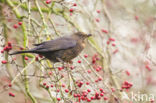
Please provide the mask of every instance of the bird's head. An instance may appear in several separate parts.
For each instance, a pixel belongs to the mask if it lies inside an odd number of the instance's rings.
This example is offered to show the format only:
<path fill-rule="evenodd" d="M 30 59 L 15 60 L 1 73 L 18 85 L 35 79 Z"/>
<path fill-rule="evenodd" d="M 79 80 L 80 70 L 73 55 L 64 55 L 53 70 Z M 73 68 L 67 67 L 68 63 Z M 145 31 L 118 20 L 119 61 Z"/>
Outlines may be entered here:
<path fill-rule="evenodd" d="M 85 39 L 93 35 L 89 34 L 86 34 L 82 32 L 78 32 L 74 34 L 76 36 L 80 39 L 84 40 Z"/>

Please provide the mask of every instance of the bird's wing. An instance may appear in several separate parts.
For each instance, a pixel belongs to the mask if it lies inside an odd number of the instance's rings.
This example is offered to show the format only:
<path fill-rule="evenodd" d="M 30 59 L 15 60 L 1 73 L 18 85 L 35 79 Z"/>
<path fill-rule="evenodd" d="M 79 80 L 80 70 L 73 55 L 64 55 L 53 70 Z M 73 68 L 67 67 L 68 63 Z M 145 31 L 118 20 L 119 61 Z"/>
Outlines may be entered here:
<path fill-rule="evenodd" d="M 61 50 L 71 48 L 77 45 L 75 44 L 77 43 L 76 40 L 75 40 L 70 37 L 62 37 L 57 39 L 49 41 L 48 41 L 38 44 L 35 45 L 38 46 L 33 49 L 37 52 L 47 52 Z"/>

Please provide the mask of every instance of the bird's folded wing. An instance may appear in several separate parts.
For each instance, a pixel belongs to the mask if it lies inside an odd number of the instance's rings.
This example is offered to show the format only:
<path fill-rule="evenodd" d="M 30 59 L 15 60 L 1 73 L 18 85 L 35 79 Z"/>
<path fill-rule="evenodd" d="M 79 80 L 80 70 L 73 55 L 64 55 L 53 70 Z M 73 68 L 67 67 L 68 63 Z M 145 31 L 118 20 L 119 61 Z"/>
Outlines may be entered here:
<path fill-rule="evenodd" d="M 71 48 L 77 45 L 75 44 L 77 43 L 76 40 L 72 40 L 74 39 L 67 37 L 69 38 L 61 38 L 54 40 L 49 41 L 38 44 L 36 44 L 37 47 L 32 50 L 34 50 L 38 52 L 47 52 L 61 50 Z"/>

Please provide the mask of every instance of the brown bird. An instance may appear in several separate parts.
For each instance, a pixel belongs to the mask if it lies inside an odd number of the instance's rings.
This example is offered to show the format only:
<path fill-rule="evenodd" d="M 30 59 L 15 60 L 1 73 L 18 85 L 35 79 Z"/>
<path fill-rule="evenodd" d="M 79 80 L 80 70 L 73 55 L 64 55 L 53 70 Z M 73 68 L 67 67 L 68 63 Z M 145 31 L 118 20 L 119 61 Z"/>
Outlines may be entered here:
<path fill-rule="evenodd" d="M 85 46 L 85 39 L 91 36 L 91 34 L 88 34 L 88 35 L 82 32 L 79 32 L 75 33 L 71 35 L 61 37 L 54 40 L 46 41 L 38 44 L 34 44 L 36 47 L 29 50 L 21 51 L 16 51 L 10 54 L 11 55 L 19 54 L 24 53 L 34 53 L 42 55 L 46 58 L 55 63 L 56 62 L 70 62 L 73 58 L 77 57 L 84 48 Z"/>

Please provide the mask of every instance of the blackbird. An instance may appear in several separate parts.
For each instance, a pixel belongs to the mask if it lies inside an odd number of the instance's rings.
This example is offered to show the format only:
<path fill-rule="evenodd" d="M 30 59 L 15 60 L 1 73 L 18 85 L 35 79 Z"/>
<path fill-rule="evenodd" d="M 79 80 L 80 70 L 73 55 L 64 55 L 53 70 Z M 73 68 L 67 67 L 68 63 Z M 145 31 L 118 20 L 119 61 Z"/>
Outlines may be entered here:
<path fill-rule="evenodd" d="M 73 58 L 77 57 L 84 48 L 85 46 L 85 39 L 91 36 L 91 34 L 88 34 L 88 35 L 82 32 L 77 32 L 75 33 L 74 34 L 61 37 L 54 40 L 46 41 L 38 44 L 34 44 L 34 46 L 37 46 L 31 49 L 23 51 L 16 51 L 10 54 L 11 55 L 19 54 L 24 53 L 34 53 L 42 55 L 46 58 L 55 63 L 56 62 L 70 62 Z"/>

